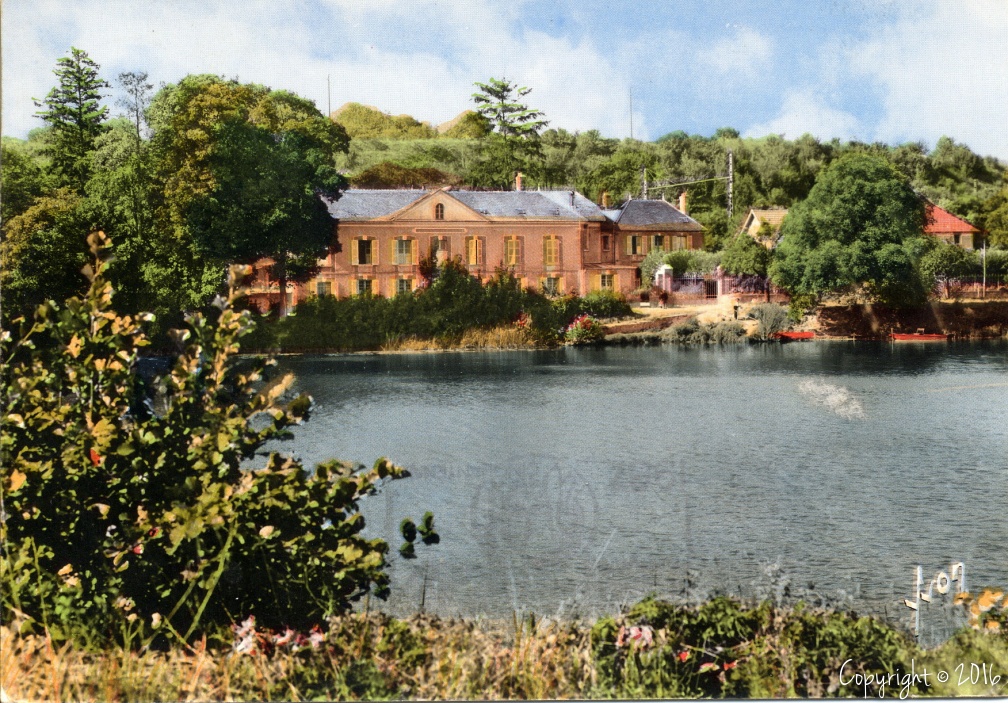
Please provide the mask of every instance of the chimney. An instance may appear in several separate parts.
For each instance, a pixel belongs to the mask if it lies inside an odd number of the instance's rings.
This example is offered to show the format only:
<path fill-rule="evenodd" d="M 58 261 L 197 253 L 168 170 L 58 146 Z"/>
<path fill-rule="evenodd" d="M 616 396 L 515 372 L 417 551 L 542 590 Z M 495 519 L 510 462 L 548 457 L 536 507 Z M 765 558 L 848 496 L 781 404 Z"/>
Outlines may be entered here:
<path fill-rule="evenodd" d="M 523 190 L 523 179 L 522 172 L 518 171 L 515 177 L 515 190 L 519 192 Z"/>
<path fill-rule="evenodd" d="M 603 191 L 601 198 L 601 207 L 604 209 L 610 209 L 610 197 L 608 191 Z"/>
<path fill-rule="evenodd" d="M 679 205 L 678 209 L 684 214 L 688 215 L 688 208 L 687 199 L 688 201 L 687 191 L 684 190 L 680 193 L 679 198 Z"/>
<path fill-rule="evenodd" d="M 574 191 L 570 191 L 569 196 L 570 194 L 570 206 L 573 210 L 575 207 L 575 193 Z"/>

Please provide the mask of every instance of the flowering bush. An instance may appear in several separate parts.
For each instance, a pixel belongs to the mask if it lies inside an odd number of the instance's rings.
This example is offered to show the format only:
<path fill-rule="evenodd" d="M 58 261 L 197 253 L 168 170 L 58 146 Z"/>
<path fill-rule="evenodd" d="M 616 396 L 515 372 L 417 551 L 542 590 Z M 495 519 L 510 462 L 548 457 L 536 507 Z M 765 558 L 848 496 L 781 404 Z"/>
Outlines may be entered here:
<path fill-rule="evenodd" d="M 574 345 L 578 345 L 590 343 L 601 339 L 604 335 L 601 326 L 596 319 L 586 314 L 582 314 L 574 318 L 567 327 L 564 333 L 564 339 L 567 344 Z"/>
<path fill-rule="evenodd" d="M 294 377 L 270 374 L 271 361 L 238 359 L 239 340 L 252 326 L 250 314 L 233 309 L 239 270 L 233 270 L 229 300 L 219 300 L 211 315 L 190 314 L 185 328 L 171 332 L 179 350 L 167 374 L 149 383 L 138 371 L 139 351 L 148 344 L 141 317 L 118 316 L 111 307 L 112 287 L 103 278 L 109 250 L 102 233 L 89 237 L 97 262 L 85 271 L 92 283 L 84 299 L 71 298 L 62 309 L 53 302 L 42 305 L 15 342 L 6 330 L 0 348 L 5 367 L 0 442 L 2 509 L 0 516 L 0 616 L 6 623 L 17 618 L 25 629 L 45 629 L 57 639 L 141 631 L 189 640 L 212 624 L 224 625 L 250 614 L 271 626 L 309 626 L 344 610 L 370 590 L 383 597 L 388 584 L 385 541 L 365 538 L 357 502 L 384 482 L 409 475 L 382 458 L 367 472 L 333 460 L 309 472 L 295 459 L 261 449 L 267 441 L 289 437 L 289 427 L 307 419 L 312 399 L 303 395 L 284 402 Z"/>

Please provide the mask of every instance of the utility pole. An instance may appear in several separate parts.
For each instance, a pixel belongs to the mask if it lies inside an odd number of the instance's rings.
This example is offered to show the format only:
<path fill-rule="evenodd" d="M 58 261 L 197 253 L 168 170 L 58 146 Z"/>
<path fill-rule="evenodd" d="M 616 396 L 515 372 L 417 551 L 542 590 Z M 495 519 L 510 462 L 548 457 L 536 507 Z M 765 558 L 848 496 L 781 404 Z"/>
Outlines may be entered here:
<path fill-rule="evenodd" d="M 630 139 L 633 140 L 633 118 L 632 95 L 632 86 L 629 90 L 629 100 L 630 122 Z"/>
<path fill-rule="evenodd" d="M 728 157 L 728 168 L 726 198 L 727 199 L 726 208 L 729 219 L 733 216 L 733 150 L 728 150 L 727 159 Z"/>

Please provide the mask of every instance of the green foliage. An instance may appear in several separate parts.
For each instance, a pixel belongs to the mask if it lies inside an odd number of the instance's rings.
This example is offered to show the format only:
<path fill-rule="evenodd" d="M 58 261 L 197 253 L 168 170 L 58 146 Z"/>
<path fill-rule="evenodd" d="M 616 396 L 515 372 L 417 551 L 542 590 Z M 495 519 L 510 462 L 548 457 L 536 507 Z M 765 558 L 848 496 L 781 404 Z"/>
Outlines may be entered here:
<path fill-rule="evenodd" d="M 0 532 L 5 548 L 0 560 L 0 606 L 5 622 L 18 612 L 28 628 L 46 628 L 57 640 L 83 635 L 128 637 L 129 632 L 189 639 L 206 630 L 253 615 L 268 626 L 309 626 L 346 609 L 367 592 L 387 593 L 386 543 L 361 536 L 365 521 L 357 511 L 358 501 L 383 483 L 409 474 L 381 458 L 364 473 L 334 460 L 308 471 L 294 459 L 262 450 L 266 442 L 287 437 L 291 426 L 306 419 L 311 403 L 307 396 L 284 402 L 293 377 L 270 377 L 267 361 L 238 358 L 240 339 L 252 328 L 249 313 L 233 310 L 234 293 L 207 315 L 195 312 L 173 336 L 178 348 L 169 373 L 147 384 L 138 369 L 141 350 L 149 344 L 141 317 L 119 316 L 111 308 L 112 286 L 104 279 L 109 251 L 100 232 L 90 239 L 96 259 L 87 296 L 68 300 L 63 308 L 47 302 L 13 342 L 6 331 L 3 341 L 5 403 L 0 447 L 5 513 Z"/>
<path fill-rule="evenodd" d="M 744 274 L 760 276 L 766 276 L 771 257 L 771 251 L 744 232 L 732 239 L 722 253 L 721 264 L 725 271 L 732 274 Z"/>
<path fill-rule="evenodd" d="M 428 124 L 420 122 L 408 115 L 393 116 L 368 106 L 353 101 L 344 105 L 333 114 L 333 119 L 345 129 L 347 134 L 353 139 L 380 138 L 403 139 L 431 139 L 438 136 L 436 131 Z"/>
<path fill-rule="evenodd" d="M 767 340 L 777 333 L 789 328 L 789 319 L 788 310 L 776 303 L 762 303 L 750 309 L 749 318 L 758 321 L 755 337 L 761 340 Z"/>
<path fill-rule="evenodd" d="M 512 325 L 525 316 L 541 344 L 556 344 L 574 317 L 585 314 L 598 318 L 622 317 L 631 313 L 624 297 L 609 291 L 592 292 L 582 298 L 567 296 L 550 299 L 535 291 L 523 289 L 511 270 L 499 269 L 485 284 L 469 274 L 467 269 L 458 259 L 433 266 L 430 285 L 412 293 L 386 298 L 378 296 L 316 297 L 298 304 L 295 314 L 261 324 L 249 339 L 249 346 L 260 349 L 351 351 L 380 348 L 384 345 L 407 339 L 440 340 L 447 344 L 458 341 L 466 331 Z"/>
<path fill-rule="evenodd" d="M 818 304 L 818 300 L 817 296 L 810 294 L 793 294 L 791 297 L 788 310 L 788 318 L 795 323 L 800 323 L 804 316 L 814 311 Z"/>
<path fill-rule="evenodd" d="M 746 341 L 746 335 L 744 327 L 740 323 L 733 321 L 700 324 L 695 317 L 685 322 L 674 325 L 663 333 L 663 339 L 668 342 L 684 345 L 708 345 L 715 344 L 720 345 L 741 343 Z"/>
<path fill-rule="evenodd" d="M 483 115 L 477 112 L 467 110 L 461 114 L 451 126 L 442 135 L 447 138 L 464 139 L 480 139 L 485 137 L 491 132 L 492 128 L 489 120 Z"/>
<path fill-rule="evenodd" d="M 434 168 L 420 167 L 406 167 L 391 162 L 385 161 L 360 172 L 350 178 L 351 185 L 356 188 L 439 188 L 447 185 L 454 186 L 461 185 L 462 181 L 458 176 Z"/>
<path fill-rule="evenodd" d="M 588 314 L 601 319 L 626 317 L 630 315 L 632 311 L 624 296 L 613 291 L 606 290 L 590 291 L 581 298 L 577 310 L 582 313 Z"/>
<path fill-rule="evenodd" d="M 83 209 L 82 199 L 70 188 L 63 187 L 37 199 L 23 212 L 4 223 L 4 238 L 0 246 L 0 285 L 3 291 L 4 317 L 9 319 L 28 312 L 44 301 L 53 298 L 61 299 L 79 292 L 82 288 L 79 272 L 86 260 L 86 249 L 79 233 L 86 227 L 87 216 Z"/>
<path fill-rule="evenodd" d="M 0 149 L 0 160 L 2 167 L 0 174 L 0 190 L 2 194 L 0 201 L 0 221 L 4 226 L 14 217 L 22 213 L 30 207 L 35 199 L 40 196 L 48 189 L 49 183 L 41 167 L 24 142 L 10 138 L 4 137 Z"/>
<path fill-rule="evenodd" d="M 548 123 L 540 112 L 519 101 L 530 93 L 531 89 L 504 79 L 491 78 L 487 83 L 476 82 L 479 91 L 472 95 L 478 113 L 487 120 L 492 132 L 483 139 L 480 160 L 471 173 L 475 184 L 510 188 L 516 171 L 535 173 L 542 158 L 539 142 L 539 133 Z"/>
<path fill-rule="evenodd" d="M 107 114 L 107 107 L 101 106 L 102 90 L 111 86 L 98 75 L 99 67 L 83 50 L 71 47 L 70 55 L 59 59 L 54 72 L 59 82 L 42 101 L 36 101 L 36 106 L 44 109 L 37 114 L 53 129 L 53 137 L 49 153 L 52 158 L 52 165 L 62 184 L 82 191 L 91 173 L 90 157 L 94 149 L 94 142 L 103 129 L 103 123 Z"/>
<path fill-rule="evenodd" d="M 862 154 L 852 154 L 841 159 L 821 173 L 807 199 L 792 208 L 782 226 L 782 240 L 776 251 L 770 274 L 776 284 L 794 293 L 820 296 L 856 284 L 867 284 L 876 298 L 891 304 L 913 304 L 922 301 L 927 292 L 916 270 L 924 218 L 924 206 L 903 175 L 882 159 Z"/>

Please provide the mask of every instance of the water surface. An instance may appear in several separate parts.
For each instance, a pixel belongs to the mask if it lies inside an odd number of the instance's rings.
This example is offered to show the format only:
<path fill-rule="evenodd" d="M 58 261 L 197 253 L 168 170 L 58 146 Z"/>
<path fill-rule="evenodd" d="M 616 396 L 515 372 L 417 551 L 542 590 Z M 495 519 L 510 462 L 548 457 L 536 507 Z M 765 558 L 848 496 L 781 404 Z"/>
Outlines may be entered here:
<path fill-rule="evenodd" d="M 436 548 L 419 548 L 416 561 L 392 558 L 392 597 L 385 609 L 403 614 L 423 607 L 438 614 L 508 616 L 514 611 L 573 617 L 609 613 L 650 593 L 690 601 L 721 592 L 747 597 L 789 593 L 906 620 L 916 564 L 929 576 L 952 562 L 965 561 L 970 585 L 1008 584 L 1008 347 L 1005 343 L 907 344 L 817 343 L 698 349 L 663 347 L 514 352 L 286 357 L 280 364 L 295 371 L 299 388 L 312 394 L 319 407 L 287 447 L 310 464 L 333 456 L 368 464 L 381 455 L 409 468 L 413 478 L 394 483 L 363 504 L 369 535 L 384 537 L 397 548 L 399 519 L 433 510 L 442 541 Z"/>

